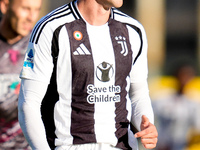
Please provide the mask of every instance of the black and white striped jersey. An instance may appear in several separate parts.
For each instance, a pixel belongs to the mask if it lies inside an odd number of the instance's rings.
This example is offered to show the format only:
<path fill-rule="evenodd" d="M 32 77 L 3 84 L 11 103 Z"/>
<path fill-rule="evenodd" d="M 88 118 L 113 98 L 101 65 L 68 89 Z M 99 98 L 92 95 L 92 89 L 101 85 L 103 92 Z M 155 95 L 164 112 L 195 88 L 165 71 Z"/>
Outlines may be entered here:
<path fill-rule="evenodd" d="M 131 109 L 131 101 L 129 97 L 130 84 L 137 82 L 142 81 L 147 79 L 147 42 L 144 30 L 140 23 L 127 15 L 112 7 L 110 18 L 107 23 L 101 26 L 93 26 L 87 23 L 78 11 L 76 0 L 53 11 L 39 21 L 32 32 L 22 71 L 19 77 L 49 83 L 49 86 L 41 107 L 42 117 L 44 123 L 49 141 L 55 140 L 55 146 L 63 145 L 93 143 L 108 143 L 122 149 L 131 149 L 128 139 L 128 133 L 131 114 L 129 113 Z"/>

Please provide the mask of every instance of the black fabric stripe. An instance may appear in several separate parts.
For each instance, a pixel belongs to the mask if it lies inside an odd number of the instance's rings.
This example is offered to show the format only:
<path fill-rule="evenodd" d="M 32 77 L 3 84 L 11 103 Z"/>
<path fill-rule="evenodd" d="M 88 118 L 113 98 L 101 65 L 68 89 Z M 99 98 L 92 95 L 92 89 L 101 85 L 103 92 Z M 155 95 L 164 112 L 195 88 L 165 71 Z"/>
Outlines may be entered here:
<path fill-rule="evenodd" d="M 65 10 L 64 8 L 68 5 L 65 5 L 63 6 L 51 14 L 47 16 L 43 19 L 38 22 L 35 27 L 32 33 L 34 34 L 31 35 L 30 42 L 32 42 L 33 43 L 36 36 L 39 30 L 41 25 L 50 18 L 63 12 L 68 10 L 69 9 L 68 6 Z M 64 9 L 63 11 L 59 12 L 60 10 Z"/>
<path fill-rule="evenodd" d="M 128 112 L 127 108 L 126 110 L 127 101 L 126 97 L 127 93 L 126 88 L 127 84 L 126 80 L 127 76 L 129 76 L 131 70 L 132 64 L 132 51 L 130 41 L 129 42 L 128 30 L 125 24 L 119 22 L 112 19 L 109 23 L 111 38 L 115 55 L 115 61 L 116 65 L 115 74 L 116 74 L 115 79 L 115 86 L 120 86 L 122 91 L 121 90 L 120 97 L 120 102 L 115 103 L 116 111 L 115 109 L 116 118 L 115 116 L 116 126 L 116 130 L 115 134 L 118 139 L 118 142 L 116 146 L 117 147 L 121 149 L 126 150 L 131 149 L 128 143 L 128 130 L 129 122 L 127 118 Z M 121 37 L 119 36 L 127 38 L 126 39 L 126 40 L 128 55 L 124 56 L 125 55 L 121 54 L 122 46 L 123 45 L 119 44 L 115 37 Z M 119 39 L 122 40 L 124 39 Z"/>
<path fill-rule="evenodd" d="M 52 49 L 51 54 L 53 58 L 53 62 L 57 61 L 58 56 L 59 52 L 59 46 L 58 42 L 59 40 L 58 36 L 60 32 L 61 28 L 65 25 L 62 25 L 58 27 L 55 31 L 53 35 L 52 46 L 51 51 Z"/>
<path fill-rule="evenodd" d="M 123 13 L 115 8 L 113 8 L 113 12 L 114 14 L 126 17 L 130 17 L 128 15 Z"/>
<path fill-rule="evenodd" d="M 134 61 L 133 60 L 133 64 L 134 64 L 142 52 L 143 44 L 142 34 L 141 30 L 137 27 L 133 25 L 129 24 L 126 24 L 129 26 L 133 28 L 134 30 L 135 28 L 135 30 L 139 35 L 141 40 L 141 44 L 140 49 Z M 126 17 L 130 17 L 129 16 L 119 11 L 115 8 L 113 8 L 113 14 L 116 15 L 114 14 L 119 15 Z"/>
<path fill-rule="evenodd" d="M 53 72 L 51 78 L 50 83 L 47 89 L 47 91 L 42 101 L 41 110 L 42 119 L 45 127 L 47 139 L 49 145 L 53 150 L 55 147 L 54 142 L 56 137 L 55 133 L 54 114 L 54 107 L 56 103 L 59 99 L 59 96 L 57 90 L 56 74 L 57 70 L 57 57 L 59 52 L 58 41 L 58 36 L 60 32 L 61 27 L 60 27 L 54 32 L 53 36 L 52 43 L 51 51 L 52 49 L 52 56 L 54 65 Z"/>
<path fill-rule="evenodd" d="M 137 27 L 133 25 L 129 24 L 126 24 L 129 26 L 133 28 L 134 30 L 135 28 L 135 31 L 139 34 L 141 42 L 141 45 L 138 53 L 136 57 L 133 62 L 134 65 L 135 63 L 140 55 L 141 55 L 143 46 L 143 41 L 142 34 L 141 30 Z"/>
<path fill-rule="evenodd" d="M 71 3 L 73 7 L 73 9 L 72 10 L 75 10 L 73 11 L 74 15 L 78 16 L 78 18 L 77 19 L 81 19 L 82 18 L 81 15 L 79 13 L 75 5 L 76 1 L 74 1 Z M 74 12 L 75 11 L 75 12 Z"/>
<path fill-rule="evenodd" d="M 71 10 L 72 14 L 76 20 L 77 19 L 78 19 L 76 15 L 73 10 L 72 5 L 71 7 L 72 4 L 70 2 L 69 6 L 70 10 Z"/>
<path fill-rule="evenodd" d="M 116 12 L 113 13 L 116 14 L 117 14 L 121 16 L 127 17 L 129 16 Z"/>
<path fill-rule="evenodd" d="M 92 54 L 89 38 L 87 31 L 85 22 L 81 19 L 79 19 L 65 25 L 67 29 L 69 37 L 70 43 L 71 56 L 72 66 L 72 101 L 71 106 L 72 110 L 71 117 L 71 134 L 73 137 L 73 144 L 75 144 L 96 143 L 96 139 L 94 125 L 95 124 L 94 117 L 94 104 L 89 104 L 87 101 L 87 97 L 88 95 L 87 90 L 87 86 L 90 84 L 94 85 L 94 64 L 93 60 L 92 55 L 73 55 L 73 54 L 80 46 L 80 44 L 84 44 L 91 54 Z M 82 33 L 83 37 L 81 40 L 76 40 L 73 35 L 74 31 L 78 31 Z"/>
<path fill-rule="evenodd" d="M 110 18 L 113 19 L 114 19 L 114 8 L 111 8 L 111 13 Z"/>

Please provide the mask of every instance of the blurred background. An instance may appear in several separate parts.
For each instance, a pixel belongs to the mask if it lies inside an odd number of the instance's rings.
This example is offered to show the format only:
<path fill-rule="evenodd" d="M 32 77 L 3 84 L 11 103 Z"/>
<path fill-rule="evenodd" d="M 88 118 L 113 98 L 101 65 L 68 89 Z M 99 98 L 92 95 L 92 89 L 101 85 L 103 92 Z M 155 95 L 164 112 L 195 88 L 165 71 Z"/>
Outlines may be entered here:
<path fill-rule="evenodd" d="M 152 98 L 152 103 L 155 113 L 155 122 L 158 127 L 159 134 L 159 138 L 157 150 L 200 150 L 200 123 L 199 119 L 200 87 L 200 0 L 124 0 L 124 4 L 121 10 L 141 22 L 146 31 L 149 46 L 148 51 L 149 79 L 148 79 L 151 98 Z M 71 1 L 69 0 L 44 0 L 42 10 L 41 17 L 45 15 L 54 9 Z M 164 129 L 167 133 L 163 133 Z M 163 144 L 163 141 L 168 144 Z"/>

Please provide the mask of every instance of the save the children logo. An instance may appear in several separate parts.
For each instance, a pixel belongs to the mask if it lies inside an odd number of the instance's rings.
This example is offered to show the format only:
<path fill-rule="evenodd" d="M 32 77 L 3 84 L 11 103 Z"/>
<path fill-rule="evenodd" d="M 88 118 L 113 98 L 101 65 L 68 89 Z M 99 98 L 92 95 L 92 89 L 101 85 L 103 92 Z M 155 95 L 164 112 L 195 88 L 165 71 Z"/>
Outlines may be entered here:
<path fill-rule="evenodd" d="M 87 101 L 89 104 L 100 103 L 112 102 L 117 103 L 115 102 L 120 102 L 120 98 L 121 88 L 120 86 L 114 86 L 114 85 L 99 87 L 95 87 L 94 85 L 90 84 L 87 87 L 87 91 L 88 95 L 87 97 Z"/>
<path fill-rule="evenodd" d="M 113 76 L 114 72 L 113 65 L 106 62 L 103 62 L 97 66 L 96 75 L 98 79 L 99 80 L 103 82 L 107 82 L 110 81 L 110 80 Z"/>

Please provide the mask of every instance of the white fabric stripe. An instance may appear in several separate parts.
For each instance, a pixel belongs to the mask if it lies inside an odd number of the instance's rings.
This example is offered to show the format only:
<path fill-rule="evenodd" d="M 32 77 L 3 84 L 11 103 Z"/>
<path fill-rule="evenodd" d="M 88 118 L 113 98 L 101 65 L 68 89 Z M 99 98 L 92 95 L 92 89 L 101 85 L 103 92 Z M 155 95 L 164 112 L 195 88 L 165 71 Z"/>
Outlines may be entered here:
<path fill-rule="evenodd" d="M 130 83 L 130 78 L 128 75 L 126 79 L 127 84 L 126 89 L 127 93 L 126 98 L 127 99 L 126 108 L 128 111 L 127 119 L 130 121 L 131 119 L 131 101 L 129 97 Z"/>
<path fill-rule="evenodd" d="M 59 100 L 56 104 L 55 109 L 55 116 L 56 134 L 58 138 L 58 139 L 54 140 L 57 146 L 65 144 L 72 144 L 73 142 L 73 138 L 71 134 L 70 135 L 71 117 L 71 90 L 72 92 L 71 87 L 72 87 L 71 82 L 72 77 L 71 68 L 71 56 L 70 52 L 67 48 L 70 46 L 68 38 L 69 39 L 67 31 L 65 27 L 64 26 L 61 30 L 61 31 L 59 36 L 63 38 L 59 38 L 59 46 L 60 48 L 59 55 L 64 57 L 58 57 L 57 68 L 57 76 L 58 88 L 58 92 L 64 94 L 60 94 Z M 65 85 L 68 84 L 70 85 Z"/>
<path fill-rule="evenodd" d="M 131 107 L 131 101 L 129 97 L 130 83 L 130 79 L 129 75 L 126 79 L 127 84 L 126 89 L 127 93 L 126 98 L 127 99 L 126 108 L 128 111 L 127 119 L 130 121 L 131 119 L 132 108 Z M 128 132 L 128 141 L 129 145 L 132 149 L 133 150 L 138 150 L 138 144 L 137 140 L 134 136 L 133 132 L 130 130 L 130 126 L 129 125 Z"/>
<path fill-rule="evenodd" d="M 75 3 L 75 8 L 73 5 L 74 2 L 72 1 L 70 4 L 71 7 L 74 15 L 78 18 L 76 19 L 79 19 L 79 13 L 78 15 L 76 11 L 77 9 L 77 0 Z"/>
<path fill-rule="evenodd" d="M 95 93 L 95 95 L 99 98 L 102 96 L 107 97 L 105 96 L 114 97 L 115 93 L 109 91 L 109 87 L 114 84 L 115 76 L 115 72 L 113 75 L 110 80 L 111 81 L 105 82 L 99 81 L 96 75 L 97 70 L 97 66 L 101 66 L 102 62 L 106 62 L 114 68 L 115 68 L 115 62 L 112 44 L 110 37 L 109 28 L 107 24 L 106 24 L 102 26 L 92 26 L 88 24 L 87 23 L 87 28 L 89 35 L 94 63 L 95 70 L 94 75 L 94 87 L 102 89 L 104 88 L 106 90 L 100 92 L 100 91 Z M 95 131 L 97 143 L 109 143 L 113 145 L 114 147 L 117 143 L 117 139 L 115 135 L 116 128 L 115 125 L 115 102 L 99 102 L 95 103 L 95 112 L 94 116 L 95 120 Z"/>
<path fill-rule="evenodd" d="M 59 147 L 58 147 L 54 150 L 121 150 L 121 149 L 114 147 L 109 144 L 105 143 L 90 143 L 86 144 L 80 144 L 65 146 L 66 145 Z"/>

